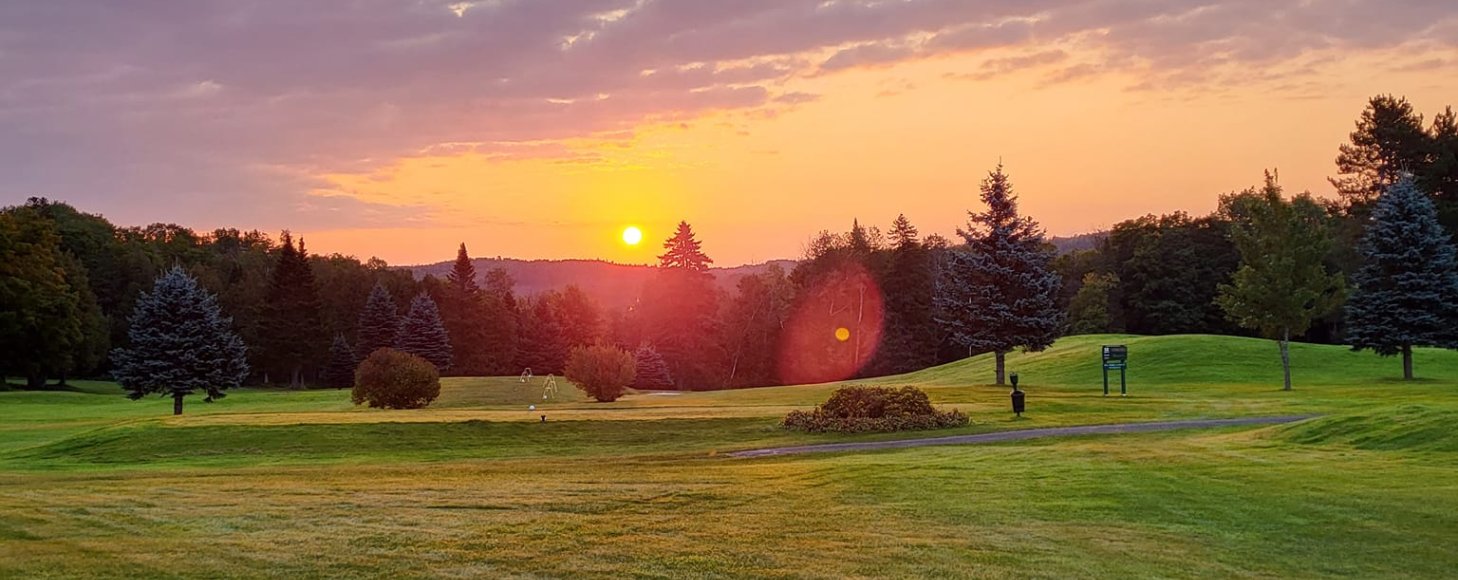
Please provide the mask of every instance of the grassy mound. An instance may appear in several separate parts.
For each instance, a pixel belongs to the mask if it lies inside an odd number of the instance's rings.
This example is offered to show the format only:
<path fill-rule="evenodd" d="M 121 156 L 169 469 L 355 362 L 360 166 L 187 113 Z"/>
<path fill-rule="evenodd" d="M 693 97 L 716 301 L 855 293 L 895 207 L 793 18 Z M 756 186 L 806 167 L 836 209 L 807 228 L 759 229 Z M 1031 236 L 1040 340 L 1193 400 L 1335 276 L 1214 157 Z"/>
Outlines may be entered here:
<path fill-rule="evenodd" d="M 1437 408 L 1424 405 L 1405 405 L 1377 409 L 1370 412 L 1321 418 L 1283 428 L 1278 431 L 1278 438 L 1295 443 L 1316 445 L 1325 444 L 1345 445 L 1363 450 L 1458 452 L 1458 432 L 1453 429 L 1458 423 L 1458 410 Z"/>
<path fill-rule="evenodd" d="M 1007 358 L 1008 370 L 1018 372 L 1025 383 L 1044 385 L 1101 384 L 1100 345 L 1121 344 L 1129 346 L 1129 379 L 1146 384 L 1243 384 L 1280 382 L 1281 372 L 1277 342 L 1263 339 L 1212 335 L 1141 336 L 1129 335 L 1081 335 L 1062 338 L 1045 351 L 1034 353 L 1011 352 Z M 1346 385 L 1389 381 L 1401 384 L 1401 361 L 1367 352 L 1355 352 L 1345 346 L 1292 343 L 1291 348 L 1292 372 L 1297 385 Z M 993 382 L 994 357 L 989 353 L 902 376 L 909 382 L 931 384 L 985 384 Z M 1458 380 L 1458 351 L 1422 347 L 1414 351 L 1415 367 L 1419 379 Z"/>

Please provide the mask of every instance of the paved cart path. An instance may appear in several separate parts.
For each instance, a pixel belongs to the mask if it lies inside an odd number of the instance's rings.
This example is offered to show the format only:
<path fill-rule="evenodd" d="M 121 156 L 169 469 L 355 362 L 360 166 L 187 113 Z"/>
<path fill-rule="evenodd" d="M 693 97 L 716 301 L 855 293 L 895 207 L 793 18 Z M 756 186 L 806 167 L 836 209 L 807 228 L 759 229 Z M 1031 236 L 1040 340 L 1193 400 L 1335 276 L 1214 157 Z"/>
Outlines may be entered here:
<path fill-rule="evenodd" d="M 1155 432 L 1184 429 L 1225 427 L 1232 426 L 1285 424 L 1312 418 L 1317 415 L 1295 415 L 1289 416 L 1255 417 L 1094 425 L 1008 431 L 967 435 L 869 442 L 821 444 L 749 450 L 728 453 L 729 456 L 747 458 L 821 452 L 840 452 L 906 448 L 939 445 L 976 444 L 1024 440 L 1037 438 L 1084 435 Z"/>

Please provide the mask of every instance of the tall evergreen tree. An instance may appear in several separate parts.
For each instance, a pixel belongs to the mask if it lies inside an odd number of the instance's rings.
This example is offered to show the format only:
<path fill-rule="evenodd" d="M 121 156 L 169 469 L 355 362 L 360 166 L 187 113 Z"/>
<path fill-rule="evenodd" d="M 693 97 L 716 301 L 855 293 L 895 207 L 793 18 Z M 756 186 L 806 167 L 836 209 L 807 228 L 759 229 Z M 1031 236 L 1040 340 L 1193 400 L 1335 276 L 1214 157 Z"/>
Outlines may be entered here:
<path fill-rule="evenodd" d="M 653 279 L 645 286 L 640 303 L 645 339 L 656 345 L 680 388 L 703 389 L 715 387 L 722 383 L 723 375 L 720 369 L 723 359 L 717 324 L 718 298 L 712 275 L 707 272 L 712 261 L 701 249 L 701 245 L 687 222 L 680 222 L 675 234 L 664 243 L 666 253 L 660 256 L 659 268 Z"/>
<path fill-rule="evenodd" d="M 556 318 L 560 325 L 568 349 L 580 346 L 588 346 L 598 342 L 602 335 L 603 327 L 599 310 L 594 301 L 575 284 L 570 284 L 559 292 L 549 293 L 543 297 L 550 302 Z"/>
<path fill-rule="evenodd" d="M 514 293 L 514 282 L 511 277 L 504 269 L 496 268 L 487 272 L 483 296 L 486 312 L 486 329 L 484 337 L 484 351 L 487 357 L 488 374 L 500 376 L 520 373 L 522 368 L 516 364 L 520 344 L 518 303 Z"/>
<path fill-rule="evenodd" d="M 458 293 L 468 298 L 476 298 L 481 292 L 473 262 L 469 255 L 465 244 L 461 243 L 458 249 L 458 254 L 451 271 L 447 275 L 447 284 Z"/>
<path fill-rule="evenodd" d="M 1429 136 L 1423 126 L 1423 119 L 1406 99 L 1389 95 L 1380 95 L 1370 99 L 1350 136 L 1350 143 L 1341 145 L 1335 162 L 1341 176 L 1328 179 L 1349 206 L 1359 209 L 1369 205 L 1390 188 L 1406 173 L 1421 173 L 1426 166 L 1431 146 Z"/>
<path fill-rule="evenodd" d="M 1354 288 L 1346 307 L 1347 341 L 1357 350 L 1369 349 L 1383 356 L 1402 355 L 1404 379 L 1413 379 L 1412 346 L 1458 346 L 1458 272 L 1458 255 L 1438 220 L 1433 201 L 1418 189 L 1410 177 L 1405 177 L 1392 186 L 1376 202 L 1369 225 L 1359 244 L 1363 262 L 1352 278 Z"/>
<path fill-rule="evenodd" d="M 329 359 L 320 377 L 325 386 L 339 389 L 352 387 L 354 383 L 354 376 L 358 361 L 352 348 L 342 334 L 336 334 L 330 348 Z"/>
<path fill-rule="evenodd" d="M 1243 259 L 1230 284 L 1221 285 L 1218 302 L 1233 320 L 1278 341 L 1284 377 L 1284 390 L 1292 390 L 1289 343 L 1292 335 L 1304 334 L 1316 318 L 1324 315 L 1339 305 L 1343 291 L 1342 274 L 1327 272 L 1326 261 L 1332 244 L 1330 227 L 1324 209 L 1308 194 L 1286 201 L 1274 175 L 1267 171 L 1263 190 L 1222 197 L 1221 210 L 1232 217 L 1232 237 Z"/>
<path fill-rule="evenodd" d="M 1451 235 L 1458 235 L 1458 117 L 1451 107 L 1447 107 L 1443 112 L 1435 116 L 1430 129 L 1431 149 L 1430 165 L 1418 181 L 1419 189 L 1431 193 L 1437 206 L 1440 221 Z"/>
<path fill-rule="evenodd" d="M 517 355 L 518 373 L 525 369 L 531 369 L 534 374 L 560 374 L 565 364 L 568 353 L 567 339 L 552 303 L 543 295 L 527 302 L 521 307 L 518 330 L 519 334 L 519 347 Z"/>
<path fill-rule="evenodd" d="M 495 358 L 490 350 L 492 314 L 477 279 L 476 270 L 463 242 L 452 269 L 447 275 L 441 307 L 443 319 L 450 338 L 453 355 L 451 370 L 453 374 L 479 376 L 492 374 Z"/>
<path fill-rule="evenodd" d="M 682 270 L 691 272 L 704 273 L 713 262 L 701 249 L 701 242 L 697 240 L 691 226 L 685 221 L 681 221 L 678 225 L 674 235 L 664 243 L 665 253 L 659 256 L 659 266 L 663 269 Z"/>
<path fill-rule="evenodd" d="M 432 363 L 439 370 L 449 369 L 452 362 L 452 346 L 435 302 L 427 293 L 421 292 L 413 300 L 406 316 L 401 320 L 394 349 L 419 356 Z"/>
<path fill-rule="evenodd" d="M 314 276 L 302 238 L 296 248 L 290 232 L 285 231 L 282 236 L 282 244 L 267 295 L 261 322 L 260 344 L 265 364 L 288 372 L 290 388 L 303 388 L 304 368 L 319 363 L 323 355 L 327 333 L 322 320 L 319 298 Z"/>
<path fill-rule="evenodd" d="M 957 231 L 967 244 L 966 251 L 951 252 L 946 271 L 947 280 L 937 301 L 939 313 L 938 322 L 948 330 L 952 341 L 971 352 L 994 352 L 996 361 L 995 384 L 1005 384 L 1005 354 L 1015 348 L 1037 351 L 1051 345 L 1063 323 L 1063 315 L 1056 302 L 1061 280 L 1051 267 L 1053 253 L 1036 221 L 1018 214 L 1015 194 L 1001 164 L 981 183 L 981 199 L 988 209 L 980 213 L 969 212 L 969 225 Z"/>
<path fill-rule="evenodd" d="M 381 283 L 376 283 L 360 313 L 357 327 L 356 350 L 356 359 L 361 360 L 380 348 L 392 347 L 399 330 L 398 309 L 388 290 Z"/>
<path fill-rule="evenodd" d="M 903 215 L 898 215 L 890 231 L 891 248 L 889 265 L 881 276 L 880 286 L 884 295 L 885 321 L 881 342 L 871 374 L 884 375 L 898 374 L 928 367 L 934 364 L 938 341 L 934 318 L 934 280 L 930 253 L 919 240 L 917 228 Z"/>
<path fill-rule="evenodd" d="M 653 390 L 672 389 L 674 385 L 668 366 L 662 357 L 649 343 L 643 343 L 634 353 L 636 372 L 632 387 L 643 390 Z"/>
<path fill-rule="evenodd" d="M 134 401 L 154 392 L 174 398 L 174 415 L 182 414 L 184 397 L 198 391 L 206 392 L 208 402 L 223 397 L 226 389 L 239 386 L 248 373 L 246 350 L 242 341 L 231 329 L 231 319 L 223 316 L 213 295 L 205 291 L 180 267 L 175 266 L 156 281 L 152 291 L 145 293 L 137 300 L 129 328 L 129 346 L 112 352 L 113 374 Z"/>

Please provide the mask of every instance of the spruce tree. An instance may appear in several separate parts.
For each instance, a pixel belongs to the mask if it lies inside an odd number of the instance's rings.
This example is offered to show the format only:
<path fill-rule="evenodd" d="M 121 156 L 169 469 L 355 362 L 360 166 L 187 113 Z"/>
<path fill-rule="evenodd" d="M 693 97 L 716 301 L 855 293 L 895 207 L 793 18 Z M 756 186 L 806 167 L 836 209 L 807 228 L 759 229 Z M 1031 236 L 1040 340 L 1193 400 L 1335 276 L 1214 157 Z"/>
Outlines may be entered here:
<path fill-rule="evenodd" d="M 898 215 L 890 231 L 891 250 L 889 264 L 880 278 L 880 286 L 884 296 L 885 322 L 881 342 L 872 370 L 873 374 L 880 375 L 900 374 L 928 367 L 934 363 L 938 339 L 933 318 L 933 299 L 935 282 L 931 262 L 931 252 L 919 241 L 917 228 L 903 215 Z"/>
<path fill-rule="evenodd" d="M 649 343 L 643 343 L 634 353 L 636 372 L 633 387 L 637 389 L 650 390 L 672 389 L 674 385 L 671 376 L 669 368 L 660 354 Z"/>
<path fill-rule="evenodd" d="M 1328 273 L 1325 262 L 1332 244 L 1331 232 L 1325 211 L 1309 194 L 1285 201 L 1274 175 L 1268 172 L 1264 188 L 1258 192 L 1252 190 L 1221 198 L 1222 211 L 1232 220 L 1232 238 L 1243 259 L 1230 284 L 1220 284 L 1218 302 L 1232 320 L 1277 341 L 1282 363 L 1285 390 L 1291 390 L 1290 337 L 1305 333 L 1315 319 L 1328 313 L 1339 305 L 1343 290 L 1341 273 Z"/>
<path fill-rule="evenodd" d="M 967 244 L 966 250 L 949 252 L 937 303 L 939 313 L 937 319 L 952 341 L 970 352 L 995 352 L 995 384 L 1005 384 L 1005 354 L 1015 348 L 1038 352 L 1052 344 L 1062 326 L 1064 315 L 1055 302 L 1062 280 L 1052 268 L 1053 250 L 1045 241 L 1043 232 L 1034 220 L 1017 214 L 1017 198 L 1000 164 L 981 184 L 981 199 L 988 209 L 980 213 L 969 212 L 969 225 L 957 231 Z"/>
<path fill-rule="evenodd" d="M 486 331 L 483 349 L 487 356 L 488 374 L 496 376 L 519 374 L 523 369 L 516 364 L 520 343 L 518 332 L 519 320 L 518 302 L 514 294 L 514 281 L 506 271 L 500 268 L 496 268 L 487 272 L 483 295 L 486 311 Z"/>
<path fill-rule="evenodd" d="M 342 389 L 351 387 L 354 383 L 354 375 L 358 361 L 352 348 L 342 334 L 336 334 L 331 345 L 328 362 L 322 373 L 321 379 L 325 386 Z"/>
<path fill-rule="evenodd" d="M 409 311 L 401 321 L 395 342 L 395 349 L 421 357 L 435 365 L 438 370 L 449 369 L 452 361 L 452 346 L 442 321 L 436 304 L 426 292 L 421 292 L 413 299 Z"/>
<path fill-rule="evenodd" d="M 1411 177 L 1405 177 L 1392 186 L 1376 202 L 1370 222 L 1357 248 L 1364 261 L 1352 277 L 1354 287 L 1346 307 L 1347 341 L 1357 350 L 1369 349 L 1383 356 L 1402 355 L 1404 379 L 1413 379 L 1412 346 L 1456 346 L 1458 339 L 1458 258 L 1449 237 L 1438 222 L 1436 209 L 1431 199 L 1416 187 Z"/>
<path fill-rule="evenodd" d="M 660 268 L 665 269 L 685 270 L 693 272 L 707 272 L 709 265 L 713 263 L 712 259 L 705 255 L 701 249 L 701 242 L 697 240 L 691 226 L 685 221 L 681 221 L 678 225 L 674 235 L 664 242 L 665 254 L 659 256 Z"/>
<path fill-rule="evenodd" d="M 381 283 L 376 283 L 360 313 L 357 327 L 356 356 L 357 360 L 362 360 L 380 348 L 393 347 L 399 328 L 399 319 L 397 306 L 387 289 Z"/>
<path fill-rule="evenodd" d="M 206 392 L 208 402 L 225 396 L 223 390 L 239 386 L 249 373 L 243 341 L 231 330 L 231 319 L 223 316 L 213 295 L 205 291 L 181 267 L 175 266 L 157 280 L 152 290 L 139 296 L 129 323 L 129 347 L 113 350 L 113 376 L 134 400 L 155 392 L 174 399 L 174 415 L 182 414 L 184 397 L 198 391 Z"/>
<path fill-rule="evenodd" d="M 719 367 L 724 361 L 723 346 L 718 339 L 718 298 L 713 277 L 707 270 L 713 261 L 704 253 L 689 224 L 681 221 L 675 234 L 664 243 L 666 253 L 660 256 L 659 268 L 653 279 L 644 287 L 640 307 L 646 339 L 656 345 L 667 363 L 678 386 L 692 389 L 707 388 L 721 384 L 724 376 Z"/>
<path fill-rule="evenodd" d="M 448 333 L 454 355 L 451 366 L 452 373 L 460 375 L 491 375 L 494 358 L 491 349 L 491 313 L 477 279 L 476 271 L 464 243 L 459 246 L 457 259 L 447 276 L 441 305 L 441 315 Z"/>
<path fill-rule="evenodd" d="M 262 354 L 265 366 L 288 371 L 289 387 L 302 389 L 304 367 L 318 363 L 324 352 L 327 332 L 323 324 L 319 298 L 314 276 L 302 238 L 296 247 L 289 232 L 285 231 L 282 237 L 283 242 L 266 297 L 260 332 Z"/>
<path fill-rule="evenodd" d="M 560 374 L 563 370 L 569 349 L 563 327 L 550 296 L 540 296 L 524 304 L 521 309 L 518 328 L 519 340 L 516 363 L 518 372 L 530 368 L 535 375 Z"/>

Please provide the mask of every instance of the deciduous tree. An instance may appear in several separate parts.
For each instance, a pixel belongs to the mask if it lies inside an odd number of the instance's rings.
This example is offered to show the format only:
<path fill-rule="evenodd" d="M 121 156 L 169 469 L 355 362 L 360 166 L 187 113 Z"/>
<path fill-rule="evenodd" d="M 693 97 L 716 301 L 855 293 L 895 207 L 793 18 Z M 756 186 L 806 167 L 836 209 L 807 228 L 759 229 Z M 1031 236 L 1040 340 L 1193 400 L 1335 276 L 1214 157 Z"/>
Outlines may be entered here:
<path fill-rule="evenodd" d="M 1331 232 L 1325 211 L 1308 193 L 1286 201 L 1274 175 L 1268 171 L 1263 189 L 1221 197 L 1221 209 L 1233 221 L 1232 238 L 1243 259 L 1230 284 L 1221 285 L 1218 303 L 1235 322 L 1278 341 L 1284 380 L 1284 390 L 1292 389 L 1289 346 L 1290 337 L 1305 333 L 1312 321 L 1339 306 L 1343 291 L 1342 275 L 1327 271 L 1326 259 L 1331 247 Z"/>

